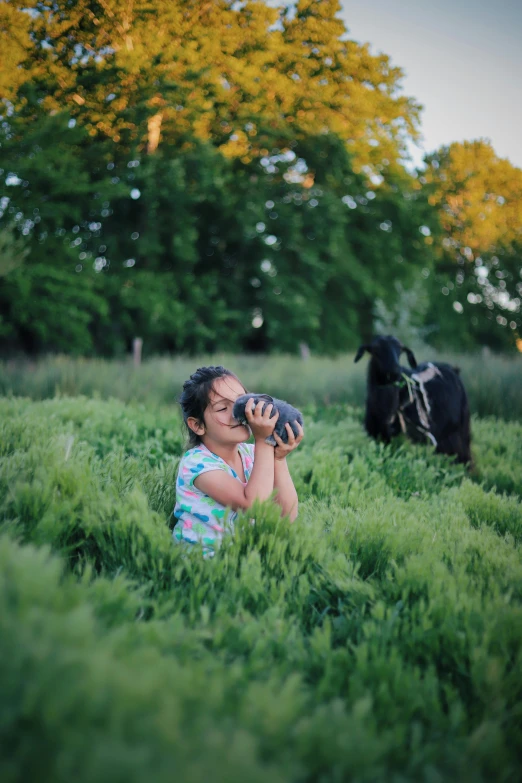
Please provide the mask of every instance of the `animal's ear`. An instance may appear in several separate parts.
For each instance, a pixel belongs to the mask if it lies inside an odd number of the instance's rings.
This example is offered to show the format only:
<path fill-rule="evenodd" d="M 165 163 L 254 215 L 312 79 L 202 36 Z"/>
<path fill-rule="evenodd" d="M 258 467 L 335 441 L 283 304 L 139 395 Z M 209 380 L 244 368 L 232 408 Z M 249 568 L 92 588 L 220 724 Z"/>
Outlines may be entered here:
<path fill-rule="evenodd" d="M 354 363 L 357 363 L 362 357 L 365 351 L 367 351 L 371 353 L 370 347 L 367 345 L 360 345 L 358 349 L 356 355 L 354 359 Z"/>
<path fill-rule="evenodd" d="M 410 367 L 413 369 L 417 367 L 417 362 L 412 350 L 405 346 L 402 346 L 401 351 L 406 353 Z"/>

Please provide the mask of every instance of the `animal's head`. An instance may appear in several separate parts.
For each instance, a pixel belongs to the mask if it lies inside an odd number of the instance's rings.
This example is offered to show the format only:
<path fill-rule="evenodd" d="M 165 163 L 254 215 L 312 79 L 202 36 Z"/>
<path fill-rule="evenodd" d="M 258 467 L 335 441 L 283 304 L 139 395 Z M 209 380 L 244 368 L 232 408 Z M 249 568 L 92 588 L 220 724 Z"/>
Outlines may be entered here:
<path fill-rule="evenodd" d="M 369 343 L 361 345 L 358 349 L 354 361 L 358 362 L 366 351 L 370 354 L 381 375 L 384 376 L 386 383 L 393 383 L 400 379 L 401 373 L 400 360 L 400 356 L 403 351 L 406 354 L 410 367 L 414 369 L 417 365 L 415 357 L 412 351 L 391 335 L 386 336 L 377 336 Z"/>

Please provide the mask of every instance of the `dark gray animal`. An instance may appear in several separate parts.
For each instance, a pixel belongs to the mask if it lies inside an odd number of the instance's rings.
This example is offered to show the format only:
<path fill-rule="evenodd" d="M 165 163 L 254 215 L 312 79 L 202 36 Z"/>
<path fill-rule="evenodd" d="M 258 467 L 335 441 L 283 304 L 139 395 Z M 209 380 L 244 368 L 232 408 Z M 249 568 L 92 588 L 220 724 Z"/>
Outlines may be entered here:
<path fill-rule="evenodd" d="M 253 398 L 256 406 L 261 401 L 267 401 L 262 410 L 263 413 L 270 402 L 274 407 L 271 413 L 271 419 L 275 412 L 275 408 L 279 413 L 279 417 L 274 428 L 275 431 L 284 443 L 288 443 L 288 434 L 285 425 L 289 423 L 295 436 L 299 436 L 299 431 L 295 423 L 297 421 L 302 427 L 303 423 L 303 417 L 300 411 L 284 401 L 265 394 L 259 394 L 253 393 L 241 395 L 237 398 L 234 404 L 233 413 L 234 418 L 243 424 L 248 425 L 245 413 L 245 408 L 249 399 Z M 271 445 L 278 446 L 272 434 L 264 440 Z"/>
<path fill-rule="evenodd" d="M 470 415 L 466 392 L 459 375 L 459 370 L 445 363 L 428 362 L 418 365 L 413 352 L 392 336 L 376 336 L 371 342 L 360 346 L 353 361 L 358 362 L 366 350 L 371 356 L 368 372 L 365 428 L 369 435 L 389 443 L 392 437 L 402 432 L 417 441 L 430 441 L 439 453 L 455 455 L 459 463 L 471 463 L 470 434 Z M 402 351 L 406 353 L 411 368 L 400 366 L 400 355 Z"/>

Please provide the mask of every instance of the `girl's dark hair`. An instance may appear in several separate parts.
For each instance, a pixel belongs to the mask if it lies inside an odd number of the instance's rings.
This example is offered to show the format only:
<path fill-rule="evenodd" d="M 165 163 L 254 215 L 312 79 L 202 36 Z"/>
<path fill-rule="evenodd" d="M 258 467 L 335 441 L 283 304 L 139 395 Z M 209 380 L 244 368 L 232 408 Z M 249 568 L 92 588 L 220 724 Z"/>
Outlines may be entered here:
<path fill-rule="evenodd" d="M 191 430 L 187 423 L 188 417 L 193 417 L 201 422 L 205 421 L 203 415 L 209 403 L 209 397 L 215 381 L 220 378 L 229 376 L 239 380 L 235 374 L 222 366 L 199 367 L 183 385 L 183 390 L 179 399 L 184 422 L 188 431 L 188 448 L 193 448 L 201 443 L 201 437 Z"/>

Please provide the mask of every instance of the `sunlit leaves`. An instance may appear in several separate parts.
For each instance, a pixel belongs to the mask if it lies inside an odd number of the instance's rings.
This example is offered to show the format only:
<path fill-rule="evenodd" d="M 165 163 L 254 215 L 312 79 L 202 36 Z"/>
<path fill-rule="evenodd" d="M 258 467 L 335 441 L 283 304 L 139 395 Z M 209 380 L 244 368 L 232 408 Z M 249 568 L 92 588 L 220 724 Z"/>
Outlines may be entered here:
<path fill-rule="evenodd" d="M 299 1 L 293 13 L 259 2 L 248 1 L 240 5 L 223 0 L 210 3 L 142 0 L 128 5 L 110 0 L 94 4 L 83 0 L 76 3 L 56 2 L 51 9 L 45 2 L 11 3 L 4 28 L 7 36 L 15 17 L 23 22 L 10 67 L 22 61 L 24 68 L 10 74 L 10 97 L 18 115 L 32 120 L 39 114 L 66 110 L 88 129 L 90 136 L 107 138 L 124 148 L 136 144 L 150 149 L 150 118 L 157 117 L 157 143 L 177 143 L 188 135 L 216 144 L 227 156 L 240 157 L 245 162 L 260 154 L 263 145 L 281 146 L 296 137 L 325 132 L 337 133 L 355 154 L 355 165 L 394 165 L 405 152 L 405 139 L 416 132 L 418 108 L 412 100 L 400 94 L 401 70 L 391 66 L 386 55 L 371 56 L 367 47 L 349 40 L 343 22 L 336 16 L 340 7 L 337 0 Z M 33 14 L 21 12 L 32 4 Z"/>
<path fill-rule="evenodd" d="M 451 316 L 449 320 L 441 319 L 441 327 L 449 325 L 469 343 L 472 334 L 482 342 L 496 347 L 514 342 L 520 331 L 522 291 L 522 171 L 505 159 L 498 158 L 488 141 L 455 143 L 427 157 L 428 166 L 422 177 L 430 203 L 438 212 L 443 234 L 437 246 L 439 257 L 437 287 L 447 299 L 447 304 L 461 317 L 462 326 Z M 433 304 L 433 310 L 446 307 L 438 295 Z"/>

